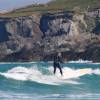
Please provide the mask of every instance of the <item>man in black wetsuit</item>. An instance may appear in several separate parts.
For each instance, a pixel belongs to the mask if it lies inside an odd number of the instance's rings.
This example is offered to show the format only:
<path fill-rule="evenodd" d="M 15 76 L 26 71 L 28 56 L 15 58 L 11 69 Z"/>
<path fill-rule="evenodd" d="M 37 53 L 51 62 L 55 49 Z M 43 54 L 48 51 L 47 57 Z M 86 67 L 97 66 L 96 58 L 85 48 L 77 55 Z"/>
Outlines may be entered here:
<path fill-rule="evenodd" d="M 63 75 L 62 68 L 61 70 L 60 63 L 63 63 L 61 57 L 61 53 L 59 53 L 55 55 L 54 58 L 53 66 L 54 68 L 54 75 L 56 73 L 56 69 L 57 67 L 60 71 L 61 75 Z"/>

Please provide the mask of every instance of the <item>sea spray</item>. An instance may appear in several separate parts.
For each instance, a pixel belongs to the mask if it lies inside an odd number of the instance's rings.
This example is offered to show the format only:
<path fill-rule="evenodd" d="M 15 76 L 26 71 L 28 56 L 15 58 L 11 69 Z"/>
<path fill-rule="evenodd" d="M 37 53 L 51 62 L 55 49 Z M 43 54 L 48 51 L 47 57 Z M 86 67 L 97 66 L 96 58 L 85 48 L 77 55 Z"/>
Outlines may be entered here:
<path fill-rule="evenodd" d="M 63 76 L 60 75 L 59 69 L 57 69 L 57 71 L 55 75 L 54 76 L 52 62 L 41 62 L 27 63 L 29 62 L 21 63 L 9 63 L 11 62 L 7 63 L 0 64 L 0 100 L 13 100 L 11 99 L 18 100 L 41 100 L 52 100 L 50 99 L 59 100 L 66 100 L 66 98 L 69 100 L 84 100 L 82 99 L 89 100 L 99 100 L 100 96 L 100 84 L 99 86 L 100 80 L 100 64 L 91 63 L 91 64 L 87 62 L 81 63 L 65 63 L 62 65 L 60 65 L 64 67 L 62 68 L 63 72 Z"/>
<path fill-rule="evenodd" d="M 74 69 L 67 67 L 65 67 L 61 70 L 63 70 L 63 76 L 61 76 L 59 70 L 57 70 L 57 72 L 54 76 L 53 72 L 53 68 L 51 67 L 47 68 L 43 68 L 43 70 L 49 70 L 47 71 L 52 74 L 50 75 L 46 74 L 42 72 L 42 70 L 40 70 L 36 67 L 37 66 L 28 68 L 19 66 L 17 67 L 15 67 L 7 71 L 2 73 L 1 71 L 0 75 L 3 75 L 4 77 L 16 80 L 25 81 L 29 81 L 27 80 L 31 81 L 44 84 L 59 85 L 67 83 L 69 83 L 69 80 L 74 79 L 76 79 L 82 76 L 87 75 L 95 74 L 100 75 L 100 69 L 84 68 L 78 69 Z M 79 82 L 72 82 L 72 84 L 77 83 Z"/>

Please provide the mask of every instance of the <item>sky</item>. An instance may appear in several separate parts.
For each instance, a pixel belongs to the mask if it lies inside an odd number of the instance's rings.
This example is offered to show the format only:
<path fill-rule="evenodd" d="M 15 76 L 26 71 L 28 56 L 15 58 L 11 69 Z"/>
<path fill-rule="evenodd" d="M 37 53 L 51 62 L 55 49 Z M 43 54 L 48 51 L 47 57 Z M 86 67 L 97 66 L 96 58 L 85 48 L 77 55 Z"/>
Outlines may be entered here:
<path fill-rule="evenodd" d="M 0 0 L 0 12 L 4 12 L 12 10 L 20 7 L 25 7 L 23 6 L 29 5 L 35 3 L 46 3 L 51 0 Z"/>

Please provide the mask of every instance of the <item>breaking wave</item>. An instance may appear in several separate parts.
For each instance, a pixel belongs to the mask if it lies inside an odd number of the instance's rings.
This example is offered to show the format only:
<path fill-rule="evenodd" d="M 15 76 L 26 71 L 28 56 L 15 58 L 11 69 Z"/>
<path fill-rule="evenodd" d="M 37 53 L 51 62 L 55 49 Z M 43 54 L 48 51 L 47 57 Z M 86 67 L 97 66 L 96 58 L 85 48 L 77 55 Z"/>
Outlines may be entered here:
<path fill-rule="evenodd" d="M 100 69 L 85 68 L 81 69 L 74 69 L 67 67 L 65 67 L 61 70 L 63 70 L 63 76 L 61 76 L 59 71 L 57 68 L 57 71 L 55 75 L 53 73 L 53 69 L 52 67 L 44 68 L 41 69 L 35 66 L 36 67 L 32 67 L 28 68 L 19 66 L 17 67 L 15 67 L 5 72 L 0 72 L 0 75 L 5 76 L 3 77 L 9 78 L 14 80 L 27 81 L 32 81 L 38 83 L 52 85 L 59 85 L 68 83 L 73 84 L 82 84 L 80 83 L 75 80 L 73 80 L 85 75 L 91 75 L 93 74 L 100 75 Z"/>

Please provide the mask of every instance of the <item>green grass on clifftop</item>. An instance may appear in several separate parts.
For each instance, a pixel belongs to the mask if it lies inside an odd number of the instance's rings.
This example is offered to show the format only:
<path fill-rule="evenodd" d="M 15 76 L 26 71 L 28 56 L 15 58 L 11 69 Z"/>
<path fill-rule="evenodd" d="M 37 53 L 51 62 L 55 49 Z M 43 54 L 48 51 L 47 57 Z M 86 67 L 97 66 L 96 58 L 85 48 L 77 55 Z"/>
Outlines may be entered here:
<path fill-rule="evenodd" d="M 88 9 L 91 9 L 100 7 L 100 0 L 52 0 L 52 1 L 45 5 L 40 4 L 42 5 L 33 5 L 33 4 L 29 6 L 22 8 L 13 10 L 12 12 L 4 14 L 1 14 L 0 17 L 14 17 L 25 16 L 30 15 L 35 12 L 38 13 L 36 12 L 41 13 L 49 12 L 64 11 L 71 11 L 75 10 L 73 11 L 78 11 L 78 10 L 83 12 Z"/>

